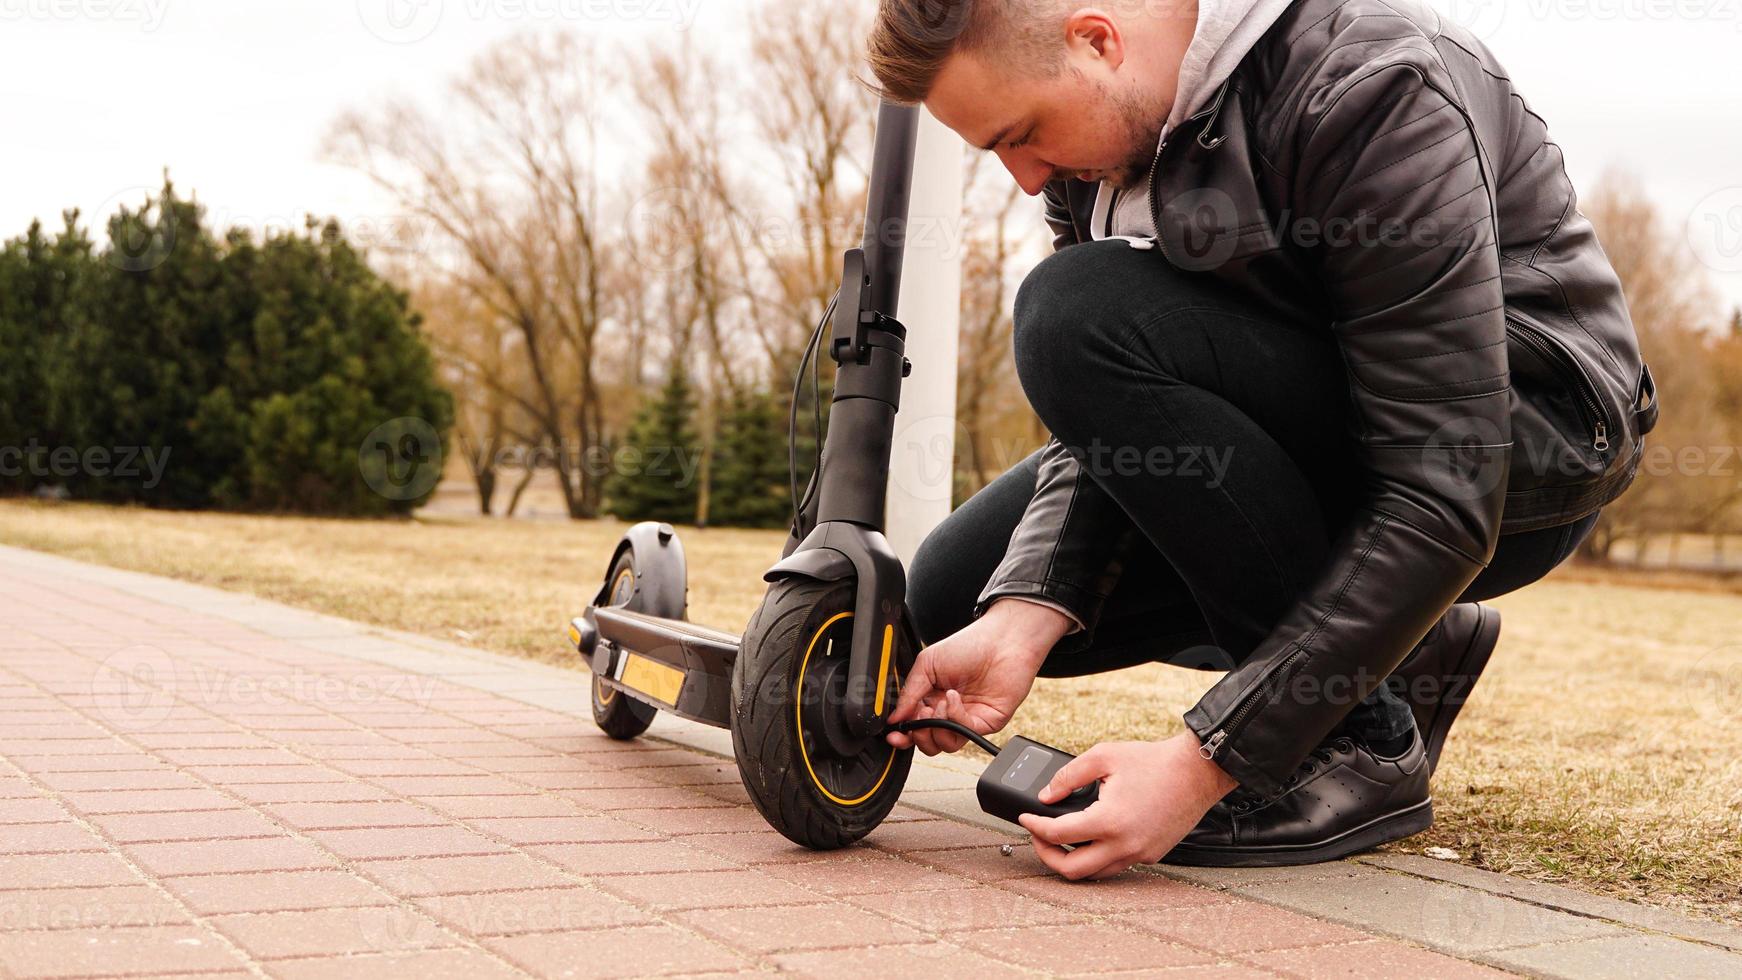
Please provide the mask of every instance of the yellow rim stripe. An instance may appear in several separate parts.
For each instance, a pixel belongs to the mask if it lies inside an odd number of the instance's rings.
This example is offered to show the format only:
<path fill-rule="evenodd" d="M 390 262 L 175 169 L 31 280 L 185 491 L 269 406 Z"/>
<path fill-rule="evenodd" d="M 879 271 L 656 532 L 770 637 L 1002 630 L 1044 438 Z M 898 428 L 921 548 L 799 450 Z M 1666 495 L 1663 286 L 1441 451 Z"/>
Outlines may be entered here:
<path fill-rule="evenodd" d="M 824 786 L 816 774 L 804 746 L 802 715 L 802 687 L 809 659 L 818 641 L 834 622 L 853 615 L 851 611 L 839 613 L 825 621 L 813 636 L 802 659 L 795 692 L 795 730 L 798 736 L 797 741 L 801 757 L 814 785 L 833 802 L 845 806 L 857 805 L 875 794 L 885 780 L 893 764 L 895 752 L 890 752 L 884 769 L 872 787 L 860 796 L 852 799 L 844 799 L 836 795 Z M 885 665 L 887 665 L 890 633 L 885 634 Z"/>
<path fill-rule="evenodd" d="M 893 629 L 892 625 L 886 625 L 884 630 L 878 680 L 878 685 L 874 702 L 874 713 L 879 716 L 883 714 L 892 644 Z"/>

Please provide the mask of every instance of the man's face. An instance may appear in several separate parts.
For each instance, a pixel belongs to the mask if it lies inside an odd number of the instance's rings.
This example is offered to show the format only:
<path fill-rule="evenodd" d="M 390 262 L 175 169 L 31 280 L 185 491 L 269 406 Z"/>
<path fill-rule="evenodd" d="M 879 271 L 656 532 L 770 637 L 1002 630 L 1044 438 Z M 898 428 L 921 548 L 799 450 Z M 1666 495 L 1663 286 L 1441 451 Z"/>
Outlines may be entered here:
<path fill-rule="evenodd" d="M 934 116 L 974 146 L 994 152 L 1026 193 L 1037 195 L 1048 180 L 1062 178 L 1105 180 L 1123 189 L 1139 185 L 1151 165 L 1173 94 L 1144 85 L 1133 71 L 1120 72 L 1103 58 L 1067 57 L 1061 69 L 1051 77 L 1037 77 L 1036 72 L 992 64 L 977 52 L 952 55 L 944 64 L 925 103 Z"/>

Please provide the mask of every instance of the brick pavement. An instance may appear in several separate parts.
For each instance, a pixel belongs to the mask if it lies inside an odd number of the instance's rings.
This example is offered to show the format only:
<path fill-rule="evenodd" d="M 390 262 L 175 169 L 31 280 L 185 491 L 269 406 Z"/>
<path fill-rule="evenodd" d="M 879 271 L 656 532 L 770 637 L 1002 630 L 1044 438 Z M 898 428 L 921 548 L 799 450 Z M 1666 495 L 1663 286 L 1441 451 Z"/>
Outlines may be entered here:
<path fill-rule="evenodd" d="M 1023 846 L 1006 858 L 995 847 L 1018 836 L 904 804 L 862 845 L 832 854 L 804 851 L 770 831 L 748 805 L 731 760 L 654 738 L 619 744 L 597 734 L 585 712 L 586 675 L 484 655 L 205 589 L 0 548 L 0 974 L 24 977 L 172 974 L 392 978 L 667 975 L 775 971 L 831 977 L 1062 974 L 1201 976 L 1499 975 L 1489 968 L 1208 885 L 1139 870 L 1108 883 L 1076 884 L 1051 876 Z"/>

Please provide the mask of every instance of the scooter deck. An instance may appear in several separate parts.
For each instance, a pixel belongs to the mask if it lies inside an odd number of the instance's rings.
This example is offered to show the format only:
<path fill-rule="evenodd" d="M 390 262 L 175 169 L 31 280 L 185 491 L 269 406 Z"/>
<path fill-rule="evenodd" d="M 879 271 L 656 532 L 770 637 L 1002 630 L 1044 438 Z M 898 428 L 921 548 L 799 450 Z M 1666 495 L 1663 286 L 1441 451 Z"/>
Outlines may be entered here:
<path fill-rule="evenodd" d="M 722 728 L 730 727 L 730 678 L 741 641 L 738 635 L 689 622 L 654 616 L 615 606 L 589 608 L 583 618 L 571 624 L 570 637 L 582 654 L 588 653 L 582 641 L 584 620 L 591 620 L 596 637 L 588 664 L 603 684 L 677 715 Z"/>

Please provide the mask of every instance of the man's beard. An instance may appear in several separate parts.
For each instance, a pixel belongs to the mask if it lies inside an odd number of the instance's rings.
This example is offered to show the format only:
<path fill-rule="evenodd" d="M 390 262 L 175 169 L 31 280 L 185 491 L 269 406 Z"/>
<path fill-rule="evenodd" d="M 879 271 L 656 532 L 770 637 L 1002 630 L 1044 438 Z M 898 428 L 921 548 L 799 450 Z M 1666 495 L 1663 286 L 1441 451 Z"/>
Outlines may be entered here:
<path fill-rule="evenodd" d="M 1120 190 L 1130 190 L 1143 183 L 1154 162 L 1163 126 L 1171 105 L 1165 98 L 1145 99 L 1127 92 L 1110 93 L 1118 114 L 1120 127 L 1127 151 L 1127 157 L 1116 167 L 1108 171 L 1105 180 Z"/>

